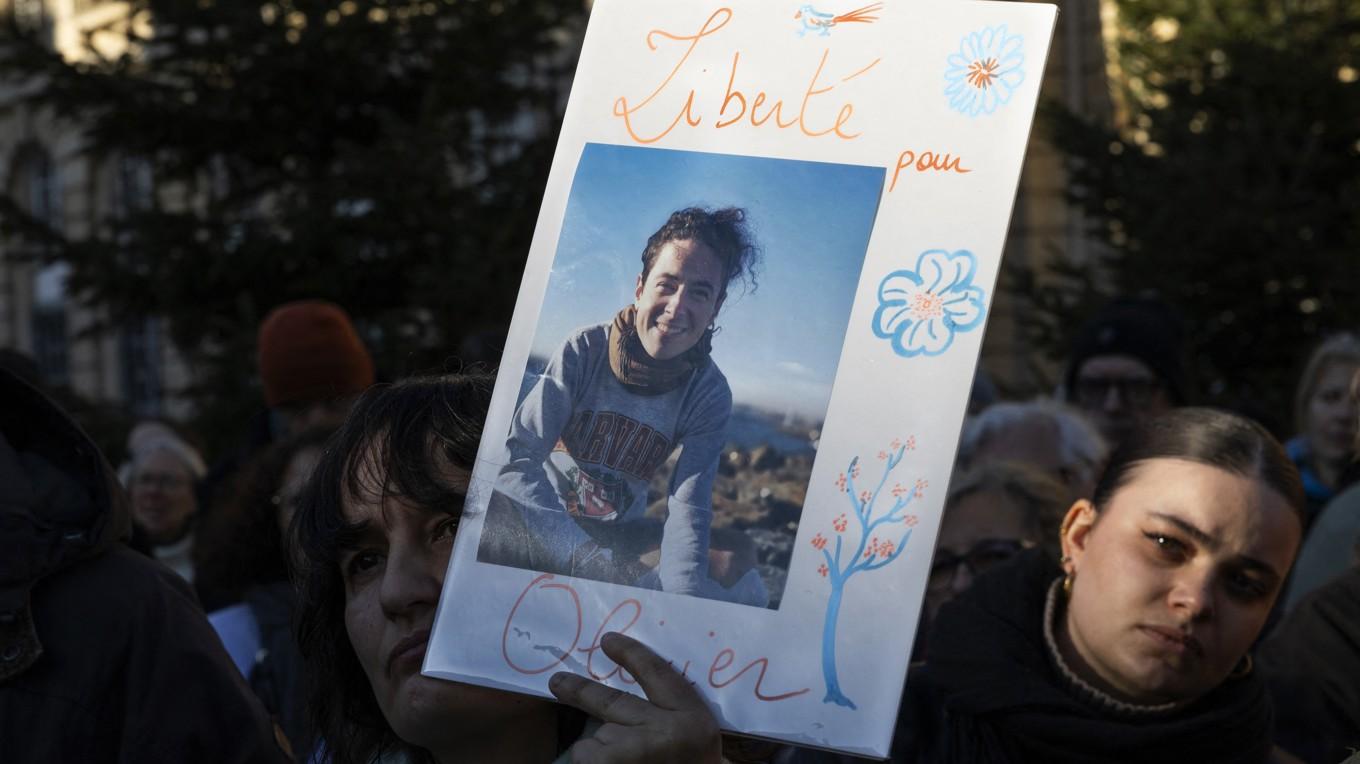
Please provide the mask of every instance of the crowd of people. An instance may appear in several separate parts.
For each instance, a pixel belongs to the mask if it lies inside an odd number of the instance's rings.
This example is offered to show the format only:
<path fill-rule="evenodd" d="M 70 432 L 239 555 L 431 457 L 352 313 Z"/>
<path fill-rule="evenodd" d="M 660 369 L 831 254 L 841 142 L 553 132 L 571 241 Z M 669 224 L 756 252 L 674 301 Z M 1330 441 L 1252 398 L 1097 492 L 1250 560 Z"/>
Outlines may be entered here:
<path fill-rule="evenodd" d="M 233 452 L 206 460 L 192 435 L 173 422 L 141 422 L 128 436 L 128 462 L 115 470 L 68 415 L 32 384 L 1 369 L 0 373 L 0 761 L 599 762 L 850 761 L 842 754 L 756 742 L 723 733 L 699 691 L 648 646 L 621 634 L 605 635 L 600 649 L 639 681 L 637 696 L 563 671 L 548 684 L 559 702 L 422 676 L 420 670 L 488 409 L 493 377 L 478 372 L 378 382 L 372 359 L 343 308 L 314 299 L 280 306 L 261 324 L 257 346 L 263 413 Z M 892 750 L 893 762 L 1340 761 L 1360 745 L 1360 340 L 1349 333 L 1326 338 L 1301 364 L 1292 438 L 1283 443 L 1245 415 L 1191 406 L 1180 327 L 1162 303 L 1126 299 L 1111 305 L 1079 333 L 1058 393 L 1038 401 L 994 401 L 985 380 L 976 385 L 947 496 Z M 617 381 L 629 396 L 650 395 L 659 368 L 673 386 L 718 371 L 701 358 L 675 365 L 698 341 L 677 342 L 646 322 L 674 298 L 645 292 L 656 273 L 702 268 L 703 242 L 677 235 L 659 241 L 638 278 L 638 304 L 597 328 L 603 349 L 622 325 L 624 367 L 646 375 Z M 539 416 L 510 434 L 527 442 L 521 473 L 542 474 L 562 423 L 543 433 Z M 669 574 L 701 587 L 702 553 Z M 709 280 L 724 285 L 742 272 L 740 255 Z M 662 546 L 689 538 L 668 523 L 656 539 Z"/>

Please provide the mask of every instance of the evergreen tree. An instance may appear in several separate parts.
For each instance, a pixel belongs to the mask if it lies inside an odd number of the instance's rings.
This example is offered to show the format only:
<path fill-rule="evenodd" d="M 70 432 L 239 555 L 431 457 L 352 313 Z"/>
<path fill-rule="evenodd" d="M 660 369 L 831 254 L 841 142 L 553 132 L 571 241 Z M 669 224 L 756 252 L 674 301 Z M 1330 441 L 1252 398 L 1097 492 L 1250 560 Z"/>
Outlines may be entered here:
<path fill-rule="evenodd" d="M 99 57 L 96 37 L 81 61 L 65 61 L 32 35 L 12 26 L 0 47 L 0 64 L 7 77 L 38 83 L 28 101 L 84 128 L 88 151 L 155 189 L 80 241 L 66 239 L 23 216 L 14 200 L 0 200 L 5 228 L 46 239 L 48 257 L 70 263 L 69 292 L 108 309 L 111 327 L 144 316 L 164 316 L 176 346 L 193 362 L 204 431 L 215 441 L 234 436 L 239 415 L 261 404 L 248 385 L 254 373 L 254 330 L 276 304 L 306 296 L 332 299 L 350 310 L 371 343 L 382 375 L 440 366 L 466 334 L 507 324 L 530 240 L 584 21 L 583 4 L 550 0 L 134 0 L 121 56 Z"/>
<path fill-rule="evenodd" d="M 1291 396 L 1301 361 L 1318 338 L 1341 329 L 1360 329 L 1360 21 L 1360 5 L 1350 0 L 1125 0 L 1118 5 L 1115 85 L 1127 113 L 1114 130 L 1051 105 L 1046 108 L 1047 125 L 1070 161 L 1073 195 L 1109 254 L 1097 267 L 1109 280 L 1092 277 L 1092 264 L 1059 259 L 1057 277 L 1044 283 L 1022 280 L 1020 287 L 1035 300 L 1033 333 L 1060 359 L 1066 353 L 1071 331 L 1108 296 L 1154 293 L 1176 306 L 1186 321 L 1201 401 L 1241 409 L 1288 433 Z"/>

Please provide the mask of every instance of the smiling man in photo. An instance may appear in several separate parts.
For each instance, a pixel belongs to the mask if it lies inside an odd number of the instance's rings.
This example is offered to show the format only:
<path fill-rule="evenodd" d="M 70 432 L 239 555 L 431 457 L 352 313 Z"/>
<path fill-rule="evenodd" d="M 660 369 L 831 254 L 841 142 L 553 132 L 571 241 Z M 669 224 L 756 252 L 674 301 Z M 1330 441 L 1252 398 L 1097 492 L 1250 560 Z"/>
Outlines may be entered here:
<path fill-rule="evenodd" d="M 577 330 L 559 347 L 516 410 L 507 444 L 510 460 L 501 473 L 490 507 L 479 560 L 700 596 L 763 605 L 768 596 L 756 570 L 732 571 L 710 559 L 713 484 L 733 402 L 729 384 L 710 356 L 716 320 L 733 280 L 750 280 L 758 253 L 741 208 L 706 209 L 694 207 L 674 212 L 646 242 L 632 302 L 606 322 Z M 678 451 L 667 497 L 667 517 L 662 527 L 645 517 L 648 485 L 655 473 Z"/>

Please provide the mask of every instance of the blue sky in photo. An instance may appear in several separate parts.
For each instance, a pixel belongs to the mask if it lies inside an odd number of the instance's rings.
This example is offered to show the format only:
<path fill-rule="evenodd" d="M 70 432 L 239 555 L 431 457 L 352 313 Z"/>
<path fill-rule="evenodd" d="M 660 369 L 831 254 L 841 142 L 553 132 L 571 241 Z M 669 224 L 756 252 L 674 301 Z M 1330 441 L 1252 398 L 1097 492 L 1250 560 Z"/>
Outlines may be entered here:
<path fill-rule="evenodd" d="M 675 210 L 690 206 L 747 208 L 748 221 L 763 252 L 758 290 L 744 294 L 735 282 L 716 321 L 721 331 L 714 341 L 713 358 L 730 382 L 736 403 L 820 421 L 824 416 L 884 179 L 884 168 L 588 143 L 574 179 L 532 349 L 534 355 L 548 358 L 574 329 L 611 320 L 617 311 L 633 301 L 645 241 Z"/>

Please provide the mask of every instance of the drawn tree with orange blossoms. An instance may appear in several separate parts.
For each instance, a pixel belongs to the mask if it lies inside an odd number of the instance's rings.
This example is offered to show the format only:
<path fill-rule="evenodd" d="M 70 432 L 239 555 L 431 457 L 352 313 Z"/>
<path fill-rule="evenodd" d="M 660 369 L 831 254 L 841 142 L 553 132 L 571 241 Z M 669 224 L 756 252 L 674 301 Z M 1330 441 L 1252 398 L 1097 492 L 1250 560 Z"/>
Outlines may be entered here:
<path fill-rule="evenodd" d="M 837 674 L 835 655 L 838 617 L 846 583 L 856 574 L 882 568 L 896 560 L 905 549 L 918 518 L 905 513 L 905 509 L 915 500 L 923 496 L 928 481 L 919 478 L 910 487 L 896 482 L 887 492 L 892 502 L 887 511 L 876 515 L 875 508 L 884 495 L 889 478 L 901 462 L 906 452 L 916 450 L 915 437 L 910 437 L 904 442 L 895 439 L 888 449 L 878 453 L 878 460 L 885 462 L 882 474 L 873 490 L 859 490 L 855 485 L 861 474 L 860 457 L 852 459 L 846 472 L 840 474 L 836 482 L 837 487 L 849 500 L 851 511 L 838 515 L 831 522 L 832 536 L 816 533 L 810 543 L 823 554 L 823 561 L 817 568 L 818 573 L 829 580 L 831 588 L 824 624 L 822 655 L 826 694 L 822 701 L 856 709 L 856 705 L 841 689 Z"/>

